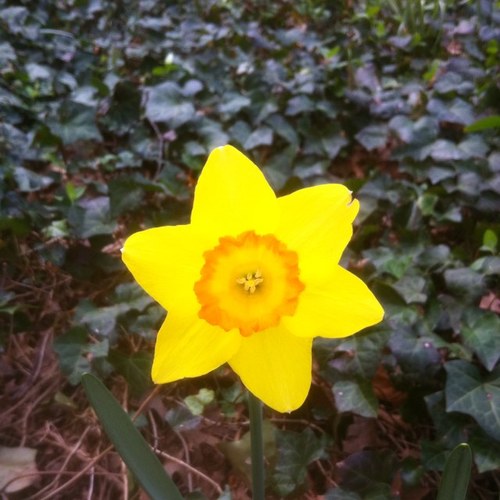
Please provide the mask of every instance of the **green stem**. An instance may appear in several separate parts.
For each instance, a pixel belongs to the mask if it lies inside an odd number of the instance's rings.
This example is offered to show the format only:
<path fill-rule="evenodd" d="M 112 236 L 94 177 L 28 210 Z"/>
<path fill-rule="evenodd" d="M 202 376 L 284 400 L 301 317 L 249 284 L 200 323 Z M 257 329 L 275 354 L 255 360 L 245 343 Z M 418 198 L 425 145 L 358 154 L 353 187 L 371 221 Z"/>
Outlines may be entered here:
<path fill-rule="evenodd" d="M 250 422 L 251 450 L 252 482 L 252 492 L 253 500 L 265 500 L 265 484 L 264 461 L 263 431 L 262 430 L 263 416 L 262 405 L 261 401 L 249 392 L 248 395 L 248 402 Z"/>

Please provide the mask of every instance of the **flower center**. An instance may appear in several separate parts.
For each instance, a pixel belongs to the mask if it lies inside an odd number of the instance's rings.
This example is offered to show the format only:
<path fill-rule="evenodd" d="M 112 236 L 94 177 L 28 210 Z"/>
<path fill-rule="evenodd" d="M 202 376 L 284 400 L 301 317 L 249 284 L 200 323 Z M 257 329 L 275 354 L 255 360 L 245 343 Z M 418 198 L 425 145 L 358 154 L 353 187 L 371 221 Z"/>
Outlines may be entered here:
<path fill-rule="evenodd" d="M 251 230 L 234 237 L 228 236 L 220 238 L 217 246 L 205 252 L 203 265 L 200 279 L 195 283 L 194 290 L 200 305 L 199 317 L 214 325 L 228 331 L 235 328 L 244 336 L 278 325 L 282 316 L 293 315 L 296 309 L 299 297 L 304 287 L 299 278 L 298 255 L 272 235 L 258 235 Z"/>
<path fill-rule="evenodd" d="M 243 285 L 245 292 L 254 294 L 257 288 L 264 280 L 259 269 L 253 273 L 248 273 L 244 276 L 236 280 L 237 284 Z"/>

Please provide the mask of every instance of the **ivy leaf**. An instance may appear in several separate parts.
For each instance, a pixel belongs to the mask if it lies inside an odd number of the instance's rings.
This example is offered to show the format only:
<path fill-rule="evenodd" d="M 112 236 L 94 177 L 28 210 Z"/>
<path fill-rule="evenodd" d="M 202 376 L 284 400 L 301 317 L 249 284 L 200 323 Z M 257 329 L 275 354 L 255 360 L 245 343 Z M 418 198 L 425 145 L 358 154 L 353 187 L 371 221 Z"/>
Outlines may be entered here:
<path fill-rule="evenodd" d="M 467 440 L 467 434 L 465 428 L 468 420 L 467 416 L 455 413 L 447 413 L 446 410 L 445 396 L 443 391 L 439 391 L 428 395 L 424 398 L 428 412 L 432 420 L 437 433 L 438 439 L 433 443 L 443 447 L 443 449 L 450 449 L 458 444 Z"/>
<path fill-rule="evenodd" d="M 378 148 L 382 148 L 386 144 L 388 137 L 388 129 L 387 125 L 383 124 L 378 124 L 374 125 L 370 125 L 364 128 L 359 132 L 355 136 L 357 140 L 361 143 L 366 150 L 371 151 Z"/>
<path fill-rule="evenodd" d="M 195 395 L 191 395 L 184 398 L 184 402 L 190 411 L 194 416 L 199 416 L 203 414 L 204 408 L 214 400 L 215 394 L 213 390 L 203 388 Z"/>
<path fill-rule="evenodd" d="M 295 116 L 299 114 L 310 112 L 314 111 L 315 105 L 313 101 L 308 97 L 304 95 L 299 95 L 291 98 L 288 102 L 286 113 L 286 115 L 291 116 Z"/>
<path fill-rule="evenodd" d="M 177 128 L 193 119 L 195 115 L 195 109 L 192 103 L 184 97 L 181 90 L 177 84 L 171 81 L 167 81 L 163 83 L 147 89 L 146 117 L 153 122 L 166 122 L 170 128 Z"/>
<path fill-rule="evenodd" d="M 251 133 L 247 139 L 244 144 L 244 149 L 250 150 L 258 146 L 265 145 L 271 145 L 273 140 L 273 132 L 271 128 L 265 126 L 261 126 Z"/>
<path fill-rule="evenodd" d="M 467 414 L 474 418 L 485 432 L 495 439 L 500 440 L 500 390 L 500 373 L 494 372 L 487 378 L 483 380 L 478 369 L 473 364 L 460 360 L 448 362 L 445 366 L 447 377 L 445 389 L 447 412 L 455 411 Z"/>
<path fill-rule="evenodd" d="M 335 135 L 330 135 L 321 138 L 321 143 L 323 150 L 329 159 L 335 159 L 343 147 L 349 143 L 346 138 L 339 134 L 333 134 Z"/>
<path fill-rule="evenodd" d="M 311 429 L 307 428 L 301 433 L 287 431 L 276 431 L 276 440 L 278 452 L 276 467 L 273 476 L 275 487 L 280 496 L 285 496 L 293 492 L 298 487 L 303 484 L 306 478 L 307 470 L 308 465 L 315 461 L 326 457 L 326 449 L 328 444 L 328 440 L 324 434 L 317 438 Z"/>
<path fill-rule="evenodd" d="M 59 137 L 63 144 L 67 145 L 82 141 L 103 141 L 96 124 L 96 109 L 92 107 L 73 101 L 66 101 L 60 106 L 57 118 L 53 120 L 49 120 L 49 127 L 51 131 L 55 136 Z"/>
<path fill-rule="evenodd" d="M 439 139 L 431 145 L 429 153 L 433 160 L 438 161 L 444 162 L 454 160 L 460 160 L 465 159 L 469 156 L 451 141 L 443 139 Z"/>
<path fill-rule="evenodd" d="M 392 352 L 406 373 L 416 376 L 427 377 L 431 374 L 435 373 L 440 367 L 440 363 L 441 357 L 435 345 L 434 338 L 430 336 L 421 336 L 409 329 L 399 328 L 393 332 L 389 341 L 389 346 Z"/>
<path fill-rule="evenodd" d="M 125 354 L 117 350 L 111 350 L 108 357 L 110 362 L 115 368 L 126 380 L 131 390 L 132 394 L 138 397 L 142 396 L 152 385 L 151 376 L 152 355 L 148 352 L 140 352 L 129 354 Z"/>
<path fill-rule="evenodd" d="M 469 442 L 472 448 L 474 455 L 474 461 L 480 473 L 497 470 L 500 468 L 500 443 L 494 441 L 487 435 L 478 429 L 471 433 L 471 436 Z"/>
<path fill-rule="evenodd" d="M 54 341 L 53 348 L 59 359 L 59 364 L 63 373 L 67 376 L 70 383 L 76 385 L 80 380 L 82 374 L 87 371 L 90 371 L 90 362 L 85 355 L 87 351 L 88 339 L 87 331 L 82 327 L 74 327 L 64 334 L 57 337 Z"/>
<path fill-rule="evenodd" d="M 299 143 L 299 139 L 296 131 L 285 118 L 278 114 L 274 114 L 267 118 L 266 122 L 270 125 L 276 134 L 280 136 L 284 139 L 291 145 L 297 147 Z"/>
<path fill-rule="evenodd" d="M 500 358 L 500 319 L 498 315 L 490 312 L 476 312 L 467 316 L 461 332 L 465 345 L 473 350 L 488 370 L 492 371 Z"/>
<path fill-rule="evenodd" d="M 238 94 L 233 94 L 229 96 L 226 96 L 225 100 L 220 104 L 219 109 L 220 113 L 230 115 L 228 116 L 233 116 L 240 112 L 241 110 L 250 106 L 251 101 L 248 97 Z"/>
<path fill-rule="evenodd" d="M 145 308 L 154 302 L 152 298 L 144 292 L 144 291 L 135 281 L 130 283 L 124 283 L 117 286 L 114 295 L 114 301 L 123 305 L 123 310 L 126 311 L 134 309 L 140 312 L 144 311 Z"/>
<path fill-rule="evenodd" d="M 46 188 L 52 185 L 54 181 L 51 177 L 39 174 L 32 171 L 23 167 L 15 167 L 13 173 L 14 178 L 18 186 L 19 191 L 24 192 L 33 192 L 41 190 Z"/>
<path fill-rule="evenodd" d="M 425 303 L 427 299 L 427 295 L 424 291 L 426 285 L 426 281 L 423 277 L 419 276 L 409 276 L 407 275 L 402 278 L 395 284 L 393 288 L 400 294 L 407 304 L 416 303 Z"/>
<path fill-rule="evenodd" d="M 76 235 L 81 238 L 87 238 L 98 235 L 105 235 L 113 233 L 117 223 L 111 218 L 110 205 L 110 199 L 106 195 L 93 198 L 86 198 L 78 200 L 76 204 L 72 206 L 68 212 L 68 220 L 73 227 Z"/>
<path fill-rule="evenodd" d="M 444 273 L 444 279 L 447 287 L 453 294 L 464 298 L 471 302 L 480 297 L 484 290 L 484 277 L 479 273 L 469 268 L 458 268 L 456 269 L 447 269 Z"/>
<path fill-rule="evenodd" d="M 396 460 L 392 451 L 363 451 L 354 453 L 338 464 L 340 476 L 341 476 L 340 486 L 358 493 L 364 498 L 377 498 L 370 495 L 376 492 L 380 494 L 384 492 L 386 496 L 377 497 L 380 498 L 390 498 L 390 484 L 392 483 L 396 469 Z"/>
<path fill-rule="evenodd" d="M 107 337 L 114 333 L 117 320 L 117 317 L 128 309 L 125 305 L 114 305 L 102 307 L 96 307 L 90 300 L 84 299 L 78 305 L 75 312 L 75 322 L 78 324 L 85 324 L 95 334 L 101 337 Z"/>
<path fill-rule="evenodd" d="M 333 368 L 344 375 L 352 375 L 371 380 L 375 374 L 380 361 L 382 351 L 387 341 L 387 332 L 383 331 L 365 333 L 360 333 L 344 340 L 337 346 L 335 350 L 337 354 L 334 359 L 329 362 L 329 366 Z"/>
<path fill-rule="evenodd" d="M 236 441 L 228 442 L 223 442 L 218 445 L 219 448 L 229 461 L 233 467 L 241 473 L 247 480 L 250 484 L 252 473 L 250 460 L 251 454 L 251 449 L 250 432 L 247 432 L 242 438 Z M 264 420 L 262 426 L 264 450 L 264 454 L 267 461 L 272 461 L 276 454 L 276 443 L 275 428 L 268 420 Z"/>
<path fill-rule="evenodd" d="M 347 412 L 352 412 L 368 418 L 375 418 L 377 415 L 378 403 L 373 391 L 370 381 L 363 379 L 349 380 L 339 381 L 333 384 L 332 390 L 335 398 L 336 407 L 340 413 Z"/>
<path fill-rule="evenodd" d="M 325 495 L 323 500 L 366 500 L 369 498 L 364 496 L 364 499 L 359 495 L 353 491 L 349 491 L 339 487 L 329 490 Z"/>

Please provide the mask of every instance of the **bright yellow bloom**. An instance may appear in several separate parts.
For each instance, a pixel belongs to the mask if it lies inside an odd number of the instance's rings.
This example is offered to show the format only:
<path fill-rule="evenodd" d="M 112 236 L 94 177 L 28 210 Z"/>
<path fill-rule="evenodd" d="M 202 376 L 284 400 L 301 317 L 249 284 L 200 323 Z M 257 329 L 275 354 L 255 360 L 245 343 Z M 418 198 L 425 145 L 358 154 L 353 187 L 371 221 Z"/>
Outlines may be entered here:
<path fill-rule="evenodd" d="M 328 184 L 303 189 L 278 199 L 261 172 L 248 158 L 231 146 L 216 148 L 210 155 L 197 184 L 190 224 L 155 228 L 136 233 L 128 238 L 123 249 L 123 260 L 141 286 L 169 312 L 158 334 L 151 376 L 157 384 L 203 375 L 227 362 L 251 392 L 269 406 L 281 412 L 293 411 L 303 403 L 310 388 L 312 364 L 312 339 L 316 336 L 332 338 L 344 337 L 383 320 L 383 308 L 361 280 L 338 265 L 342 253 L 352 235 L 352 223 L 359 209 L 358 200 L 352 200 L 350 191 L 342 185 Z"/>

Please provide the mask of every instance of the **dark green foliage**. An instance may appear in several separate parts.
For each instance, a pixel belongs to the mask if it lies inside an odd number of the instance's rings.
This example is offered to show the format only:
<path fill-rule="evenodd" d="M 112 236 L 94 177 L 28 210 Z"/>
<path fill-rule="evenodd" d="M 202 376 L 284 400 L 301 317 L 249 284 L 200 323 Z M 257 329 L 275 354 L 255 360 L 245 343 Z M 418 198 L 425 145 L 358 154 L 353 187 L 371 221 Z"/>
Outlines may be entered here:
<path fill-rule="evenodd" d="M 211 148 L 228 142 L 242 149 L 259 164 L 280 195 L 318 182 L 345 182 L 362 204 L 355 234 L 342 262 L 369 284 L 386 309 L 386 321 L 369 332 L 336 341 L 317 340 L 315 347 L 318 371 L 327 386 L 320 404 L 312 396 L 303 410 L 325 435 L 280 434 L 274 475 L 276 492 L 286 494 L 304 486 L 308 464 L 328 456 L 335 463 L 342 461 L 337 488 L 328 492 L 326 498 L 391 498 L 393 475 L 401 474 L 403 491 L 412 491 L 424 471 L 442 470 L 447 453 L 463 440 L 470 444 L 480 480 L 500 466 L 499 305 L 500 163 L 498 62 L 500 21 L 497 2 L 485 0 L 474 2 L 395 1 L 335 2 L 315 1 L 249 2 L 73 1 L 0 1 L 0 255 L 5 280 L 43 289 L 47 265 L 69 279 L 76 293 L 64 299 L 63 311 L 72 311 L 70 324 L 57 321 L 55 346 L 63 372 L 76 384 L 82 371 L 123 374 L 137 396 L 148 389 L 151 341 L 165 313 L 133 284 L 118 255 L 123 238 L 141 228 L 188 222 L 194 182 Z M 398 414 L 414 428 L 416 453 L 411 463 L 395 451 L 360 449 L 347 455 L 342 443 L 352 418 L 377 419 L 381 411 Z M 23 302 L 23 288 L 0 293 L 0 316 L 12 333 L 37 329 L 33 305 Z M 128 340 L 142 337 L 141 351 L 134 350 Z M 291 459 L 303 445 L 307 452 L 298 462 Z M 25 274 L 28 256 L 37 272 Z M 228 405 L 221 392 L 215 395 L 220 405 Z"/>

